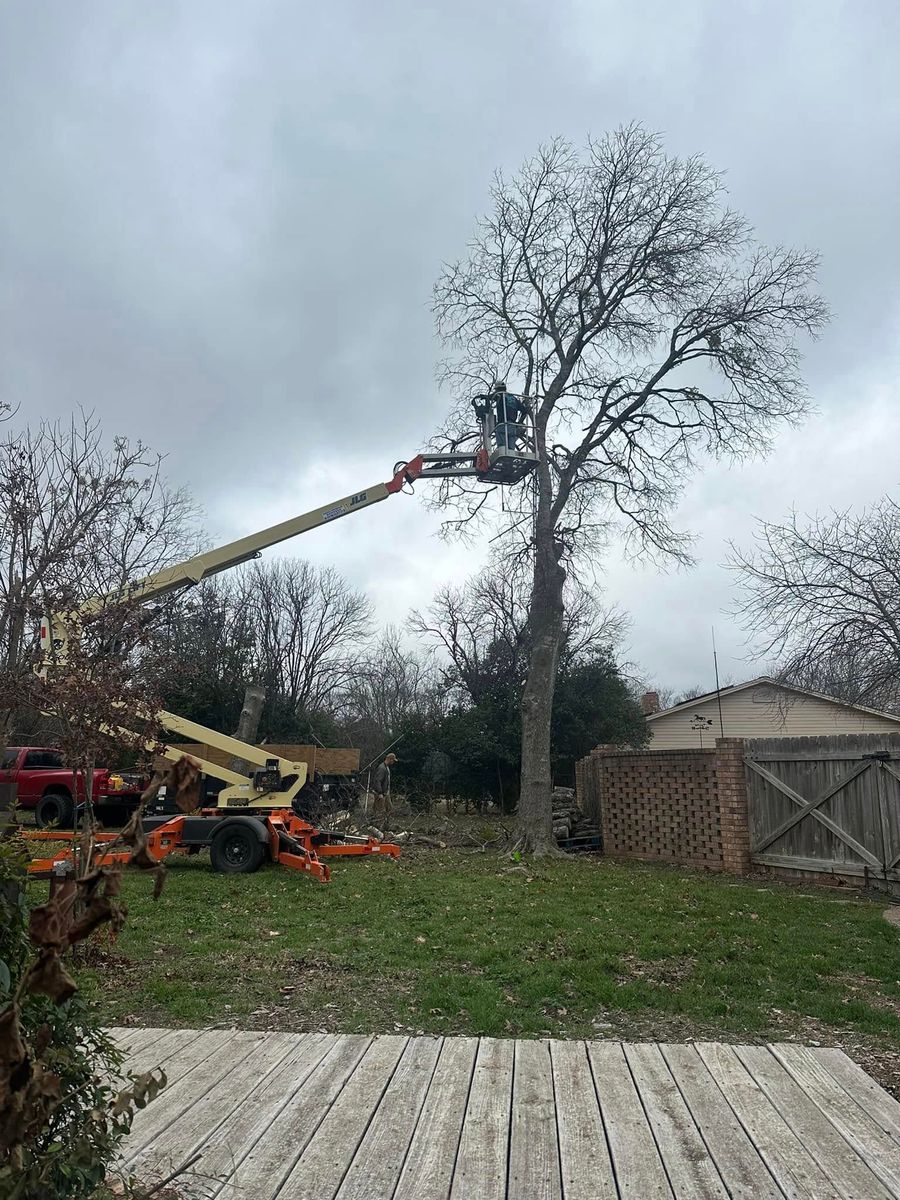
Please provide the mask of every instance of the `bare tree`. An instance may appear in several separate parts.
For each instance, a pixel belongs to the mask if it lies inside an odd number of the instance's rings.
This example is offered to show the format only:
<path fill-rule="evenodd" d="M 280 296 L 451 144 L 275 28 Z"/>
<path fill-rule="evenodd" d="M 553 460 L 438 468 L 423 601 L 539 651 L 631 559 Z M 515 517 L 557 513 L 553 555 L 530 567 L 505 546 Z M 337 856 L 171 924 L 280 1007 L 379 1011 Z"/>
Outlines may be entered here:
<path fill-rule="evenodd" d="M 346 688 L 342 706 L 350 724 L 364 717 L 387 734 L 397 731 L 409 716 L 439 716 L 445 706 L 442 702 L 444 690 L 422 656 L 405 644 L 401 632 L 396 626 L 388 625 L 363 656 L 357 661 L 353 675 Z"/>
<path fill-rule="evenodd" d="M 253 681 L 255 669 L 255 630 L 252 615 L 238 600 L 226 576 L 216 576 L 183 593 L 164 609 L 163 619 L 154 623 L 150 655 L 163 661 L 173 659 L 182 664 L 181 669 L 168 675 L 166 681 L 165 707 L 222 731 L 236 728 L 240 719 L 240 702 L 249 681 Z"/>
<path fill-rule="evenodd" d="M 510 678 L 525 678 L 531 646 L 529 619 L 529 577 L 524 560 L 520 558 L 506 566 L 479 574 L 462 586 L 440 588 L 426 613 L 415 611 L 410 615 L 410 629 L 431 644 L 435 665 L 450 692 L 462 692 L 463 701 L 479 704 L 485 685 L 495 683 L 498 654 L 503 657 Z M 616 606 L 603 604 L 596 589 L 583 588 L 573 576 L 565 587 L 562 650 L 571 662 L 590 655 L 610 651 L 620 642 L 628 626 L 628 619 Z"/>
<path fill-rule="evenodd" d="M 801 519 L 793 511 L 784 523 L 759 522 L 753 546 L 745 552 L 733 547 L 730 563 L 744 589 L 737 610 L 762 651 L 780 663 L 779 674 L 785 681 L 835 695 L 848 701 L 895 709 L 900 707 L 900 505 L 888 497 L 858 514 L 847 511 Z"/>
<path fill-rule="evenodd" d="M 301 559 L 284 559 L 250 564 L 226 584 L 235 604 L 248 615 L 253 636 L 251 656 L 252 677 L 263 687 L 269 697 L 280 696 L 295 713 L 323 710 L 335 702 L 353 676 L 356 661 L 371 627 L 371 608 L 368 599 L 352 588 L 334 568 L 319 568 Z"/>
<path fill-rule="evenodd" d="M 519 809 L 520 843 L 537 853 L 553 853 L 550 801 L 550 734 L 553 696 L 564 621 L 563 585 L 574 556 L 617 519 L 623 519 L 638 548 L 686 558 L 686 544 L 666 519 L 688 474 L 702 454 L 735 457 L 765 450 L 778 423 L 798 420 L 806 406 L 795 337 L 816 332 L 826 319 L 824 305 L 810 290 L 817 262 L 813 254 L 757 246 L 745 220 L 722 205 L 723 181 L 700 157 L 667 157 L 657 137 L 632 125 L 578 151 L 562 140 L 541 149 L 510 182 L 498 174 L 493 189 L 493 211 L 478 227 L 467 259 L 444 268 L 435 289 L 437 330 L 451 351 L 445 375 L 455 386 L 459 404 L 445 432 L 452 441 L 468 426 L 467 399 L 499 375 L 533 400 L 538 461 L 533 490 L 523 489 L 507 516 L 509 546 L 515 533 L 533 551 L 530 664 L 522 705 L 522 782 Z M 461 494 L 464 515 L 485 514 L 487 499 Z"/>
<path fill-rule="evenodd" d="M 36 637 L 38 619 L 49 604 L 58 607 L 63 596 L 71 604 L 113 592 L 183 556 L 195 538 L 196 509 L 186 492 L 169 488 L 161 476 L 162 458 L 142 444 L 116 438 L 107 446 L 96 418 L 83 413 L 68 424 L 41 422 L 36 428 L 10 432 L 0 447 L 0 648 L 7 670 L 20 663 Z"/>
<path fill-rule="evenodd" d="M 410 723 L 434 724 L 447 714 L 449 707 L 449 696 L 446 688 L 426 656 L 407 644 L 397 626 L 389 625 L 355 662 L 353 672 L 343 691 L 338 711 L 342 725 L 352 739 L 353 744 L 360 747 L 364 763 L 384 750 Z"/>

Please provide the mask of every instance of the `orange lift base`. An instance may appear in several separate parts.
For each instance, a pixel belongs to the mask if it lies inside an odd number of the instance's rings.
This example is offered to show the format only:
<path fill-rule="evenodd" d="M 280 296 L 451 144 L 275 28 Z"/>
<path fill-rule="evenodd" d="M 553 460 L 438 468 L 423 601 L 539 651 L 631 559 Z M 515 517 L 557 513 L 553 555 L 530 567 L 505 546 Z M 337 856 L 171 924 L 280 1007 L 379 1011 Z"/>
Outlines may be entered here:
<path fill-rule="evenodd" d="M 324 857 L 378 855 L 399 858 L 401 850 L 397 844 L 381 842 L 376 839 L 320 830 L 285 809 L 237 813 L 233 810 L 201 810 L 199 815 L 210 820 L 210 842 L 217 826 L 226 819 L 249 817 L 265 825 L 270 860 L 288 868 L 306 873 L 324 883 L 330 880 L 330 868 L 320 860 Z M 195 852 L 204 847 L 195 841 L 187 845 L 183 839 L 186 816 L 177 815 L 145 833 L 148 854 L 156 861 L 162 861 L 171 854 Z M 29 873 L 39 875 L 53 874 L 59 864 L 73 861 L 71 845 L 52 857 L 31 860 L 27 868 Z M 131 847 L 120 846 L 95 853 L 95 866 L 126 865 L 131 857 Z M 70 835 L 67 831 L 21 831 L 25 840 L 59 842 Z M 93 835 L 95 844 L 115 844 L 120 836 L 115 832 L 98 832 Z"/>

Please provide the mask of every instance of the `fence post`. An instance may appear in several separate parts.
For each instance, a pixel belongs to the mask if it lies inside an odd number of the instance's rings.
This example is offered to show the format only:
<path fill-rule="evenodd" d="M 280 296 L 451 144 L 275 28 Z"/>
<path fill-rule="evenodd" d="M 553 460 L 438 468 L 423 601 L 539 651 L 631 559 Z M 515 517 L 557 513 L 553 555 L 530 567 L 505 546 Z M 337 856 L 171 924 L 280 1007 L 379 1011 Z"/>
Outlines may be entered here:
<path fill-rule="evenodd" d="M 751 868 L 748 802 L 744 761 L 744 740 L 739 738 L 717 738 L 715 767 L 718 801 L 720 814 L 723 869 L 734 874 L 748 874 Z"/>

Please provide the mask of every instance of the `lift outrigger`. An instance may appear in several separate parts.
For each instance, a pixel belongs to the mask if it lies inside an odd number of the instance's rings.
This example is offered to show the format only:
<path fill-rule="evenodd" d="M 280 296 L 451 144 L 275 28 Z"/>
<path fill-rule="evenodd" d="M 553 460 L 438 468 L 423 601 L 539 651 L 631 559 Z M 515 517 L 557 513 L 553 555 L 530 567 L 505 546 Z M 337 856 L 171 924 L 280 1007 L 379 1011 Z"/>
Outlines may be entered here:
<path fill-rule="evenodd" d="M 255 871 L 267 858 L 327 882 L 330 873 L 322 857 L 378 854 L 399 857 L 400 847 L 371 838 L 318 829 L 300 816 L 297 799 L 307 782 L 307 763 L 290 761 L 164 710 L 155 716 L 163 728 L 255 764 L 250 778 L 215 763 L 196 758 L 201 771 L 227 785 L 218 794 L 217 807 L 189 815 L 175 814 L 162 798 L 143 820 L 149 854 L 158 860 L 176 852 L 194 853 L 208 847 L 214 868 L 231 874 Z M 41 622 L 41 646 L 45 664 L 65 662 L 69 640 L 78 636 L 82 626 L 119 603 L 150 603 L 259 556 L 265 549 L 376 504 L 421 479 L 473 478 L 499 486 L 518 483 L 534 469 L 537 459 L 529 402 L 507 392 L 505 384 L 497 383 L 491 393 L 477 397 L 472 404 L 479 421 L 472 448 L 441 454 L 420 453 L 410 460 L 397 463 L 392 478 L 162 570 L 114 594 L 90 599 L 75 612 L 48 616 Z M 45 874 L 71 855 L 68 850 L 52 858 L 34 860 L 28 870 Z M 128 852 L 111 847 L 108 853 L 100 852 L 98 865 L 127 860 Z M 26 835 L 33 840 L 60 840 L 57 833 L 37 832 Z M 161 755 L 173 762 L 182 757 L 182 752 L 166 745 Z M 99 845 L 115 843 L 116 833 L 99 833 L 94 836 Z"/>

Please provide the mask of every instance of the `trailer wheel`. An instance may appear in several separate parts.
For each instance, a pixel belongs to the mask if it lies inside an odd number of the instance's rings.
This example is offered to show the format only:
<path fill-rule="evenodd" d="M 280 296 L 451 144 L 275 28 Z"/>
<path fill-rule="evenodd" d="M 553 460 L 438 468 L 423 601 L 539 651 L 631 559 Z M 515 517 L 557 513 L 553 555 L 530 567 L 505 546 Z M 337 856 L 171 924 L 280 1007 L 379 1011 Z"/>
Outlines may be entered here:
<path fill-rule="evenodd" d="M 265 857 L 265 848 L 258 838 L 254 830 L 246 825 L 235 824 L 227 827 L 215 835 L 210 845 L 210 856 L 212 865 L 215 870 L 224 873 L 252 873 L 259 869 Z"/>
<path fill-rule="evenodd" d="M 37 804 L 35 811 L 35 823 L 40 828 L 45 828 L 49 826 L 55 826 L 66 829 L 73 828 L 74 808 L 71 796 L 66 790 L 47 790 Z"/>

